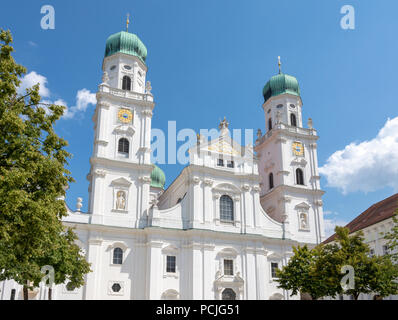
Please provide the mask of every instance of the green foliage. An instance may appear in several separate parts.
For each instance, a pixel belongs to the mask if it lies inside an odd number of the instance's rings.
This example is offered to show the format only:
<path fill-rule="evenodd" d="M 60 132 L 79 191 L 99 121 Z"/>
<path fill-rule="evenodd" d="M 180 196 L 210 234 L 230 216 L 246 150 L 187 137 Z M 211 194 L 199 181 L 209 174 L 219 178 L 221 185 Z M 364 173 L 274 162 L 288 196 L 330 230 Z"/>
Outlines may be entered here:
<path fill-rule="evenodd" d="M 321 297 L 319 278 L 312 272 L 314 268 L 316 260 L 315 259 L 315 250 L 311 250 L 306 246 L 298 247 L 293 247 L 294 256 L 289 261 L 288 265 L 277 271 L 277 280 L 279 283 L 279 288 L 292 291 L 292 295 L 296 295 L 300 293 L 307 293 L 314 299 Z"/>
<path fill-rule="evenodd" d="M 398 209 L 397 209 L 392 219 L 394 223 L 392 229 L 386 234 L 384 238 L 389 241 L 387 243 L 389 251 L 389 254 L 392 260 L 396 263 L 398 263 Z"/>
<path fill-rule="evenodd" d="M 27 89 L 25 94 L 21 96 L 16 92 L 21 78 L 27 70 L 15 62 L 12 56 L 12 37 L 9 31 L 0 30 L 0 271 L 0 280 L 12 279 L 26 287 L 28 282 L 38 285 L 43 275 L 40 271 L 43 265 L 52 265 L 55 269 L 55 283 L 62 283 L 67 278 L 79 287 L 83 284 L 84 276 L 89 270 L 89 266 L 75 243 L 76 237 L 72 230 L 63 226 L 61 219 L 67 215 L 65 204 L 60 198 L 65 195 L 65 186 L 74 181 L 65 166 L 70 155 L 65 149 L 68 143 L 54 132 L 55 122 L 63 115 L 64 107 L 55 105 L 45 106 L 40 103 L 39 85 Z"/>
<path fill-rule="evenodd" d="M 322 297 L 329 296 L 333 297 L 339 294 L 343 294 L 352 295 L 356 300 L 361 293 L 373 293 L 383 297 L 398 293 L 398 286 L 395 280 L 398 276 L 397 266 L 392 261 L 389 256 L 375 257 L 371 257 L 368 245 L 364 243 L 363 235 L 360 231 L 350 236 L 347 228 L 339 227 L 335 227 L 336 237 L 335 243 L 320 245 L 309 251 L 307 247 L 294 249 L 294 255 L 289 262 L 278 274 L 279 287 L 288 290 L 292 290 L 292 295 L 296 295 L 298 292 L 307 293 L 316 299 Z M 352 266 L 354 269 L 354 288 L 344 292 L 341 282 L 344 275 L 340 272 L 343 266 Z"/>

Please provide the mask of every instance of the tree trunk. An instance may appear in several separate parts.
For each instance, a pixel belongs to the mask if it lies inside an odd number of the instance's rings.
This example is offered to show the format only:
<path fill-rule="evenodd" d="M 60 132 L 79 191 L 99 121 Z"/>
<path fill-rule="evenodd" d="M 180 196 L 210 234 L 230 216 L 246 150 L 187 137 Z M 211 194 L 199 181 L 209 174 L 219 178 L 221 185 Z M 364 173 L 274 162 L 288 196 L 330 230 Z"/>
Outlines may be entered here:
<path fill-rule="evenodd" d="M 52 300 L 52 288 L 49 288 L 48 291 L 48 300 Z"/>
<path fill-rule="evenodd" d="M 359 296 L 359 293 L 357 294 L 352 295 L 354 296 L 354 300 L 358 300 Z"/>
<path fill-rule="evenodd" d="M 23 288 L 23 294 L 24 300 L 28 300 L 28 289 L 25 285 Z"/>

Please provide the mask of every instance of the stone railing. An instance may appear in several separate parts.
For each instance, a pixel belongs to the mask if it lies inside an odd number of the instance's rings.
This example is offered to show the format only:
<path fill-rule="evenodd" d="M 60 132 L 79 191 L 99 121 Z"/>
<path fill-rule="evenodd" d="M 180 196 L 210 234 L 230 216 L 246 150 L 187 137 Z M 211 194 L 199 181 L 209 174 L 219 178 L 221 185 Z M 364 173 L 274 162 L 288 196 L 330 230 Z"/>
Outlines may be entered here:
<path fill-rule="evenodd" d="M 115 96 L 117 96 L 123 98 L 133 99 L 143 101 L 153 102 L 153 95 L 151 94 L 144 94 L 136 92 L 114 88 L 112 88 L 107 85 L 101 85 L 100 84 L 99 89 L 100 92 L 109 93 Z"/>
<path fill-rule="evenodd" d="M 266 133 L 258 139 L 256 141 L 256 145 L 260 145 L 261 144 L 267 139 L 271 137 L 274 131 L 279 130 L 286 130 L 291 133 L 306 135 L 312 135 L 316 137 L 317 133 L 315 129 L 310 129 L 292 126 L 281 123 L 277 124 L 276 124 L 274 128 Z"/>

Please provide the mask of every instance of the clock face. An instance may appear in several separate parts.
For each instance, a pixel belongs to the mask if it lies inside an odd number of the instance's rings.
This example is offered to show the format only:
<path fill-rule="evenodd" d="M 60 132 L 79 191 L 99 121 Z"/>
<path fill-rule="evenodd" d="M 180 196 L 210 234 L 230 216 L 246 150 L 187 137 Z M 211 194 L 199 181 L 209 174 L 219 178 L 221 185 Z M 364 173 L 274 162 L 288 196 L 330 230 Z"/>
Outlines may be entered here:
<path fill-rule="evenodd" d="M 132 119 L 133 119 L 133 115 L 131 111 L 126 109 L 120 109 L 118 113 L 118 118 L 120 122 L 125 123 L 131 123 Z"/>
<path fill-rule="evenodd" d="M 304 154 L 304 145 L 303 147 L 302 143 L 298 142 L 294 142 L 292 145 L 293 154 L 297 156 L 303 156 Z"/>

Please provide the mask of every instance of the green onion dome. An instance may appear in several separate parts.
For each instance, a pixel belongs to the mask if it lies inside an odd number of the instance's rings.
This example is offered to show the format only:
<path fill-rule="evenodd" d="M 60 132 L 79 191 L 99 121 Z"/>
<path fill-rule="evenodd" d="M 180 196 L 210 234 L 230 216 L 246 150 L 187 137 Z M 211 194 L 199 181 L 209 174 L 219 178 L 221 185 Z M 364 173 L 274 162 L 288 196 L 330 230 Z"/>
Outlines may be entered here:
<path fill-rule="evenodd" d="M 151 176 L 151 182 L 150 186 L 153 187 L 164 189 L 165 184 L 166 180 L 166 177 L 163 171 L 158 166 L 154 165 L 153 164 L 154 168 L 154 170 L 153 168 L 150 178 Z"/>
<path fill-rule="evenodd" d="M 107 39 L 106 43 L 105 58 L 119 52 L 126 54 L 135 56 L 141 59 L 144 64 L 147 56 L 147 49 L 143 43 L 138 37 L 139 36 L 128 32 L 122 31 L 112 35 Z"/>
<path fill-rule="evenodd" d="M 300 91 L 298 82 L 296 78 L 287 74 L 279 73 L 271 78 L 266 84 L 263 89 L 263 94 L 265 102 L 272 97 L 283 94 L 290 94 L 300 96 Z"/>

